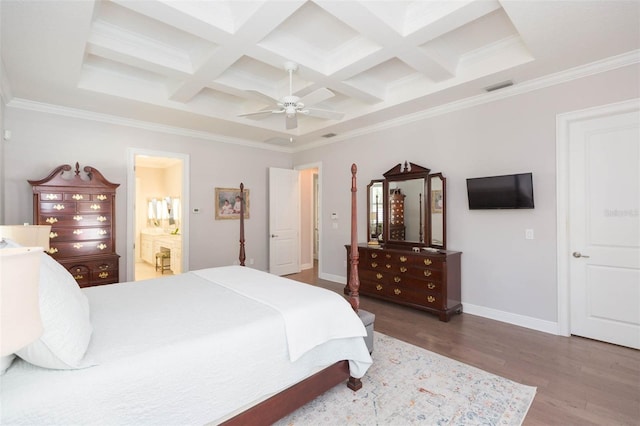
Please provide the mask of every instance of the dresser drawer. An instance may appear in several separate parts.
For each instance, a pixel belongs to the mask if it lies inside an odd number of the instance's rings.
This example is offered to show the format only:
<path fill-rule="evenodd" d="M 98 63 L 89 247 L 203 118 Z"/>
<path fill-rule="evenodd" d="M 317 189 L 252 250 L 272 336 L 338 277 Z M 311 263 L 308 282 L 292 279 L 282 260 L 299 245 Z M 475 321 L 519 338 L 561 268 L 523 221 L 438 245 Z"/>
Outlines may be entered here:
<path fill-rule="evenodd" d="M 63 201 L 63 193 L 57 192 L 43 192 L 39 194 L 38 195 L 38 199 L 41 201 Z"/>
<path fill-rule="evenodd" d="M 90 276 L 90 272 L 88 266 L 84 265 L 73 265 L 67 268 L 67 269 L 71 274 L 80 286 L 89 282 Z"/>
<path fill-rule="evenodd" d="M 39 220 L 39 224 L 49 224 L 54 227 L 65 226 L 111 226 L 111 214 L 63 214 L 55 213 L 57 214 L 44 215 L 40 215 Z"/>
<path fill-rule="evenodd" d="M 41 202 L 39 208 L 39 209 L 42 214 L 53 213 L 53 214 L 66 213 L 72 214 L 76 212 L 76 203 L 71 202 Z"/>
<path fill-rule="evenodd" d="M 92 196 L 88 193 L 76 192 L 65 192 L 63 195 L 65 201 L 71 201 L 75 202 L 85 200 L 90 200 Z"/>
<path fill-rule="evenodd" d="M 48 253 L 55 258 L 61 258 L 109 253 L 113 252 L 112 242 L 109 240 L 99 241 L 101 240 L 87 240 L 89 241 L 65 242 L 50 242 L 50 246 Z"/>
<path fill-rule="evenodd" d="M 57 226 L 50 233 L 50 241 L 52 245 L 60 241 L 73 241 L 96 240 L 103 240 L 111 238 L 111 227 L 105 227 L 84 228 L 80 227 L 66 227 Z"/>
<path fill-rule="evenodd" d="M 86 202 L 77 202 L 77 211 L 80 213 L 95 213 L 110 212 L 111 208 L 111 203 L 108 201 L 102 202 L 104 201 L 90 201 Z"/>

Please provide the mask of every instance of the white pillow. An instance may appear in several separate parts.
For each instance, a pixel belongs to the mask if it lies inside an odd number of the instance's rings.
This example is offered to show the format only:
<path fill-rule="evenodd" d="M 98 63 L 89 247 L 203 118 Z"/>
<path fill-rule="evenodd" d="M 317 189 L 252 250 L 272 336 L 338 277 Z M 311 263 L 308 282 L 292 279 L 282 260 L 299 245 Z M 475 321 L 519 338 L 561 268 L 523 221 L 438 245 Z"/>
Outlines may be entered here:
<path fill-rule="evenodd" d="M 70 369 L 83 368 L 94 365 L 83 359 L 89 343 L 93 329 L 90 321 L 89 304 L 86 297 L 71 274 L 60 264 L 43 252 L 41 260 L 40 285 L 39 293 L 41 314 L 44 330 L 43 334 L 39 339 L 16 352 L 18 356 L 31 363 L 42 367 L 56 369 Z"/>
<path fill-rule="evenodd" d="M 11 354 L 4 356 L 0 356 L 0 375 L 1 375 L 5 374 L 6 370 L 10 367 L 12 363 L 15 358 L 15 354 Z"/>

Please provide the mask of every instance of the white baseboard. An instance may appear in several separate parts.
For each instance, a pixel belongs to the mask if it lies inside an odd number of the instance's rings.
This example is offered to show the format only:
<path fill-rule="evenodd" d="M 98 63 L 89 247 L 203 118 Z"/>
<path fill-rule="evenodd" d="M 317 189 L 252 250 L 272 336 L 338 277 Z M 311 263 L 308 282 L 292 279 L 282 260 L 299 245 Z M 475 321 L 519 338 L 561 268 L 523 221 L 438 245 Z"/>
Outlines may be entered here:
<path fill-rule="evenodd" d="M 503 322 L 555 335 L 559 335 L 559 327 L 557 322 L 548 321 L 513 313 L 507 312 L 485 307 L 462 302 L 463 306 L 463 312 Z"/>
<path fill-rule="evenodd" d="M 319 271 L 319 278 L 322 279 L 342 284 L 346 284 L 347 282 L 346 277 L 339 276 L 331 274 L 321 273 Z"/>

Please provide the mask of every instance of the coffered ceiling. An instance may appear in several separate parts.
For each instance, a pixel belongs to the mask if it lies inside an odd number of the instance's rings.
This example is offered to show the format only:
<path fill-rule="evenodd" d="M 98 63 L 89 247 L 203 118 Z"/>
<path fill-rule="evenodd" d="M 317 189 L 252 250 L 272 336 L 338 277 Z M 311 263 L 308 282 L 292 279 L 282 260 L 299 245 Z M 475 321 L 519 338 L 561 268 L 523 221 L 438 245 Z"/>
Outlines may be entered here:
<path fill-rule="evenodd" d="M 2 28 L 3 93 L 10 106 L 81 111 L 207 133 L 231 142 L 288 145 L 291 137 L 297 146 L 312 144 L 327 134 L 347 135 L 368 127 L 463 99 L 488 95 L 484 88 L 510 80 L 517 86 L 558 72 L 621 56 L 637 62 L 640 45 L 640 1 L 498 1 L 494 0 L 444 1 L 304 0 L 185 1 L 125 0 L 73 1 L 3 0 L 0 5 Z M 292 80 L 292 93 L 312 108 L 323 110 L 319 117 L 297 113 L 298 128 L 286 130 L 284 114 L 238 115 L 279 108 L 275 103 L 290 93 L 289 78 L 284 66 L 287 62 L 298 64 Z M 331 112 L 343 114 L 338 120 Z"/>

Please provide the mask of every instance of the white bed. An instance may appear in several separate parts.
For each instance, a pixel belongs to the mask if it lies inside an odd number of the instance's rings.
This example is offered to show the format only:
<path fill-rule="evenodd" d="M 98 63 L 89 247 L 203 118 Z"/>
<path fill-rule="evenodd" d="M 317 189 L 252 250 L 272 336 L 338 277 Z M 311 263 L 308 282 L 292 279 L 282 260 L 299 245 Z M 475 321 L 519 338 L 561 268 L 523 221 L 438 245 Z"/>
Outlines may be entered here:
<path fill-rule="evenodd" d="M 82 289 L 89 302 L 93 331 L 82 365 L 93 365 L 82 369 L 60 370 L 37 367 L 18 358 L 0 379 L 0 424 L 193 424 L 216 423 L 340 360 L 349 360 L 350 374 L 356 378 L 362 377 L 372 361 L 363 338 L 366 333 L 361 321 L 343 297 L 329 291 L 244 267 L 233 266 L 200 270 L 146 281 L 116 284 Z"/>

